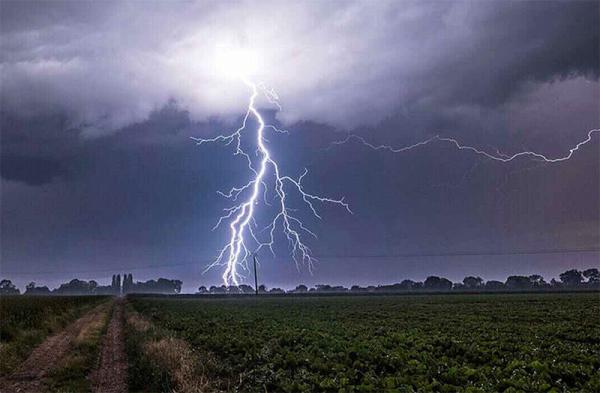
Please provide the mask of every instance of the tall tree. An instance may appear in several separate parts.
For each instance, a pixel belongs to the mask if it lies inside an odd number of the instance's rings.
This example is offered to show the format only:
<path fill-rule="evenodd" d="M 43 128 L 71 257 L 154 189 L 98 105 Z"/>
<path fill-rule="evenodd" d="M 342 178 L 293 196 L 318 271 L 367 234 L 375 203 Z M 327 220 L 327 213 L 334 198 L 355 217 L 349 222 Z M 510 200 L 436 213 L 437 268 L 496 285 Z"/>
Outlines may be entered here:
<path fill-rule="evenodd" d="M 566 286 L 571 287 L 575 287 L 580 285 L 583 280 L 583 276 L 581 271 L 574 269 L 572 269 L 560 274 L 560 279 L 565 285 Z"/>
<path fill-rule="evenodd" d="M 439 291 L 450 291 L 453 285 L 451 281 L 445 278 L 441 278 L 436 276 L 428 276 L 424 283 L 424 289 L 428 290 Z"/>
<path fill-rule="evenodd" d="M 0 282 L 0 295 L 19 295 L 20 293 L 19 289 L 13 284 L 11 280 L 6 279 L 2 279 Z"/>
<path fill-rule="evenodd" d="M 583 272 L 583 276 L 586 277 L 589 283 L 600 283 L 600 274 L 599 269 L 595 268 L 591 268 L 584 271 Z"/>
<path fill-rule="evenodd" d="M 463 279 L 463 283 L 465 288 L 468 289 L 477 289 L 483 287 L 484 280 L 480 277 L 478 277 L 468 276 Z"/>
<path fill-rule="evenodd" d="M 532 284 L 529 278 L 530 277 L 522 276 L 509 276 L 506 281 L 505 285 L 507 289 L 514 290 L 525 290 L 530 289 L 532 288 Z"/>
<path fill-rule="evenodd" d="M 535 275 L 531 275 L 528 277 L 533 287 L 538 288 L 540 288 L 546 286 L 547 284 L 542 276 L 537 274 L 533 274 Z"/>

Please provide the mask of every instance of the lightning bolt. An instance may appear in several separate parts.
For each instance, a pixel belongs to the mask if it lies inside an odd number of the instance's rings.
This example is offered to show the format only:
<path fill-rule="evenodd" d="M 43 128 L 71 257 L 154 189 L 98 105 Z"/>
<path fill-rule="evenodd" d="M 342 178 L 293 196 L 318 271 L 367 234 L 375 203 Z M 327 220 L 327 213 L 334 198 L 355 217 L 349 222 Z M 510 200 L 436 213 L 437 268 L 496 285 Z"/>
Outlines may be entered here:
<path fill-rule="evenodd" d="M 274 256 L 275 233 L 279 225 L 288 242 L 291 256 L 299 269 L 300 262 L 307 265 L 311 272 L 315 261 L 310 248 L 303 240 L 305 234 L 317 238 L 316 234 L 306 227 L 301 220 L 291 213 L 295 211 L 288 206 L 288 189 L 294 190 L 315 217 L 321 219 L 315 204 L 330 204 L 339 205 L 352 214 L 349 205 L 345 202 L 343 197 L 339 199 L 324 197 L 307 192 L 304 188 L 302 182 L 308 172 L 306 168 L 297 179 L 282 174 L 278 164 L 273 158 L 267 146 L 268 141 L 264 137 L 265 129 L 270 129 L 277 133 L 288 132 L 266 123 L 254 103 L 261 92 L 270 103 L 281 109 L 279 98 L 274 90 L 266 88 L 263 84 L 255 84 L 245 78 L 241 79 L 251 92 L 247 109 L 240 128 L 231 133 L 206 139 L 200 138 L 191 138 L 199 145 L 210 143 L 222 143 L 226 146 L 234 144 L 235 148 L 234 156 L 241 156 L 247 163 L 251 178 L 247 183 L 239 187 L 233 187 L 227 192 L 219 192 L 220 195 L 234 201 L 246 197 L 241 202 L 225 209 L 225 214 L 219 218 L 213 230 L 219 228 L 224 221 L 229 221 L 229 241 L 219 252 L 213 263 L 207 269 L 217 266 L 226 266 L 222 278 L 225 285 L 239 285 L 239 279 L 243 277 L 238 268 L 248 270 L 248 260 L 250 256 L 267 247 Z M 259 230 L 255 215 L 262 191 L 264 205 L 269 205 L 267 198 L 269 179 L 275 192 L 276 211 L 267 226 Z M 256 155 L 260 157 L 258 167 L 254 167 L 252 157 L 242 148 L 242 134 L 247 128 L 247 122 L 250 117 L 255 118 L 258 124 L 256 131 Z M 264 232 L 268 233 L 261 241 L 260 236 Z"/>
<path fill-rule="evenodd" d="M 315 204 L 332 204 L 340 206 L 352 214 L 351 210 L 343 197 L 338 199 L 316 195 L 306 191 L 302 183 L 308 172 L 307 168 L 296 178 L 282 174 L 278 164 L 267 147 L 268 141 L 264 135 L 266 128 L 281 134 L 289 133 L 270 124 L 266 124 L 255 104 L 261 92 L 268 102 L 281 110 L 278 93 L 262 84 L 256 84 L 243 77 L 242 81 L 250 90 L 248 106 L 240 127 L 231 133 L 218 135 L 212 138 L 191 138 L 199 145 L 214 143 L 221 143 L 226 146 L 234 145 L 234 156 L 241 156 L 245 161 L 251 176 L 247 183 L 238 187 L 233 187 L 227 192 L 218 191 L 219 195 L 238 203 L 224 209 L 225 214 L 219 218 L 212 230 L 219 228 L 224 221 L 229 222 L 229 240 L 224 247 L 220 249 L 213 263 L 208 266 L 207 270 L 217 266 L 226 266 L 222 278 L 225 285 L 239 285 L 241 275 L 238 269 L 248 270 L 249 257 L 266 247 L 275 256 L 274 248 L 276 231 L 280 227 L 288 242 L 291 256 L 298 269 L 303 262 L 312 273 L 313 264 L 316 260 L 310 248 L 303 240 L 306 235 L 318 238 L 296 215 L 292 214 L 295 210 L 289 207 L 288 194 L 291 189 L 297 193 L 315 218 L 322 219 Z M 345 139 L 332 142 L 331 147 L 355 141 L 373 150 L 397 153 L 404 152 L 437 142 L 447 143 L 462 151 L 468 151 L 492 160 L 506 163 L 521 157 L 529 157 L 537 161 L 555 163 L 568 160 L 583 146 L 591 142 L 594 133 L 600 132 L 600 128 L 588 131 L 587 137 L 570 149 L 568 154 L 553 159 L 534 151 L 522 151 L 509 156 L 499 151 L 492 153 L 475 147 L 462 144 L 456 139 L 437 135 L 414 144 L 401 147 L 394 147 L 390 145 L 374 145 L 359 135 L 349 134 Z M 261 195 L 264 205 L 271 206 L 267 199 L 269 188 L 268 183 L 272 183 L 276 211 L 271 217 L 268 225 L 259 230 L 256 218 L 256 211 L 260 203 Z M 242 133 L 247 132 L 247 122 L 252 116 L 258 124 L 254 135 L 256 143 L 256 155 L 259 159 L 258 166 L 254 166 L 253 159 L 242 146 Z"/>
<path fill-rule="evenodd" d="M 414 144 L 401 147 L 394 147 L 390 145 L 376 145 L 369 142 L 364 138 L 358 135 L 353 134 L 349 134 L 345 139 L 332 142 L 331 146 L 341 145 L 352 141 L 356 141 L 373 150 L 380 151 L 388 151 L 392 153 L 399 153 L 407 151 L 436 142 L 443 142 L 448 143 L 462 151 L 468 151 L 495 161 L 506 163 L 514 160 L 520 157 L 529 157 L 535 160 L 550 163 L 555 163 L 569 160 L 577 150 L 592 141 L 593 134 L 600 132 L 600 129 L 593 129 L 587 132 L 587 138 L 577 143 L 576 145 L 569 149 L 569 153 L 563 156 L 555 158 L 550 158 L 540 153 L 533 151 L 522 151 L 511 155 L 507 155 L 497 150 L 495 154 L 480 149 L 472 146 L 464 145 L 454 138 L 442 137 L 438 135 Z"/>

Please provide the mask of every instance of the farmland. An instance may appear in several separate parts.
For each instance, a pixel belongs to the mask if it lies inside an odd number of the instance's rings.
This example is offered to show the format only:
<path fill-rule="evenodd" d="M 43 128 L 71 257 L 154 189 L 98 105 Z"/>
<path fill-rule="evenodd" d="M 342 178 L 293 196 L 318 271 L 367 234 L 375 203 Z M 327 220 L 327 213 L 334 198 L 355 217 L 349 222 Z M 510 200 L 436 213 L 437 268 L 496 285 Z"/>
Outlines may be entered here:
<path fill-rule="evenodd" d="M 24 391 L 102 391 L 103 380 L 125 392 L 314 392 L 522 392 L 597 392 L 600 387 L 600 305 L 598 293 L 582 293 L 326 296 L 263 296 L 255 297 L 223 296 L 128 296 L 125 301 L 109 302 L 107 297 L 2 297 L 2 365 L 4 378 L 0 374 L 0 390 L 27 387 Z M 114 350 L 124 352 L 120 383 L 115 382 Z M 40 374 L 38 381 L 21 377 L 23 371 Z M 106 329 L 110 318 L 112 328 Z"/>
<path fill-rule="evenodd" d="M 127 309 L 130 316 L 127 343 L 130 361 L 130 389 L 135 392 L 150 388 L 165 391 L 194 377 L 205 390 L 256 392 L 302 392 L 319 391 L 342 392 L 383 392 L 439 391 L 443 392 L 600 391 L 600 301 L 597 293 L 572 294 L 451 295 L 227 298 L 131 298 Z M 182 378 L 181 370 L 184 365 L 188 373 Z"/>

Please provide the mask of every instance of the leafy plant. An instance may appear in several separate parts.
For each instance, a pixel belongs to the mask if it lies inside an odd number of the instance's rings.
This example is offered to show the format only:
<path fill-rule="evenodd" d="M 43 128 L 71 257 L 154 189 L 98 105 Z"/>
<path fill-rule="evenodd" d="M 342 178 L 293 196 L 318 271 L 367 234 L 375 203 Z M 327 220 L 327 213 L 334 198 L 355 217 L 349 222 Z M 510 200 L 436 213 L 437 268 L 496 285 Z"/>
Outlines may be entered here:
<path fill-rule="evenodd" d="M 220 389 L 231 391 L 258 392 L 272 391 L 293 392 L 325 391 L 338 392 L 400 392 L 423 391 L 459 392 L 535 391 L 592 391 L 597 384 L 600 367 L 600 327 L 597 321 L 600 310 L 597 294 L 474 295 L 396 296 L 222 299 L 183 299 L 133 298 L 132 306 L 154 324 L 189 342 L 197 350 L 211 352 L 217 359 L 212 378 L 223 381 Z"/>

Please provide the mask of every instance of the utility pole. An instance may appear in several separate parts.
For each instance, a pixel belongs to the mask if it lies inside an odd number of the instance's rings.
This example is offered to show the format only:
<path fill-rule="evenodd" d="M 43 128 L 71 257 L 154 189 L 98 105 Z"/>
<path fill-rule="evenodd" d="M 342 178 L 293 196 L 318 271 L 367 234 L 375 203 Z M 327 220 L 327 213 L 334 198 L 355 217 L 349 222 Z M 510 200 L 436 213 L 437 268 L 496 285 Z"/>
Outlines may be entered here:
<path fill-rule="evenodd" d="M 253 254 L 254 269 L 255 283 L 255 294 L 258 295 L 259 293 L 258 285 L 257 272 L 257 261 L 256 254 Z"/>

